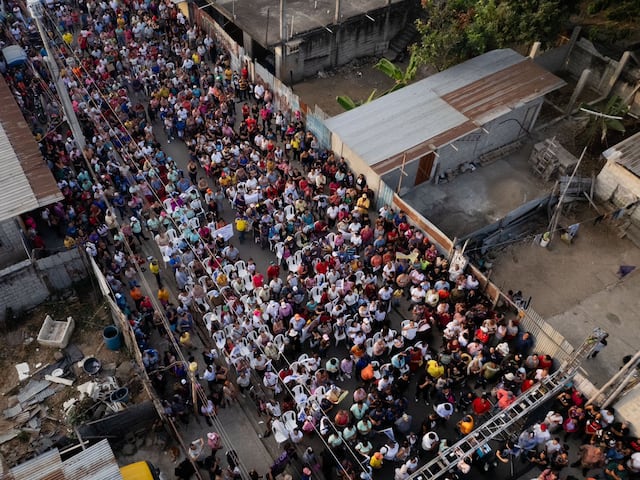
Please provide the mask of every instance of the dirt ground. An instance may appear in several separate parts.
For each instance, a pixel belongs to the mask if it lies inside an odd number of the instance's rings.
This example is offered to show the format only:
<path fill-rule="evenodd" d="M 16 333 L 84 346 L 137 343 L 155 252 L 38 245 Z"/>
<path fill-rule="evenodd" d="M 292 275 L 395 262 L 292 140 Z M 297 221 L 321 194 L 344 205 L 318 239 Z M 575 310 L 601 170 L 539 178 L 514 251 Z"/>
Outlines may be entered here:
<path fill-rule="evenodd" d="M 330 71 L 322 72 L 314 77 L 308 78 L 304 82 L 294 85 L 293 90 L 301 99 L 305 103 L 310 106 L 317 105 L 329 116 L 335 116 L 345 111 L 336 101 L 336 96 L 347 95 L 355 101 L 361 101 L 366 99 L 375 88 L 378 95 L 393 86 L 394 81 L 374 67 L 379 57 L 368 57 L 363 59 L 356 60 L 344 66 Z M 418 72 L 416 80 L 424 78 L 429 74 L 430 70 L 422 68 Z M 407 60 L 396 65 L 403 69 L 407 67 Z"/>
<path fill-rule="evenodd" d="M 565 226 L 582 221 L 579 231 L 572 244 L 568 245 L 557 235 L 546 249 L 529 241 L 513 244 L 495 252 L 491 280 L 505 291 L 510 290 L 522 290 L 524 297 L 532 297 L 532 307 L 544 317 L 564 312 L 591 295 L 616 284 L 619 279 L 616 274 L 620 265 L 635 265 L 640 267 L 640 250 L 627 239 L 621 239 L 615 226 L 605 221 L 595 225 L 593 220 L 598 214 L 585 203 L 580 203 L 574 213 L 565 216 L 562 222 Z"/>
<path fill-rule="evenodd" d="M 37 343 L 37 336 L 47 313 L 55 320 L 64 320 L 68 315 L 74 318 L 75 328 L 69 344 L 75 344 L 85 356 L 94 356 L 100 360 L 103 366 L 112 365 L 116 366 L 128 359 L 123 351 L 112 351 L 105 348 L 102 333 L 103 328 L 112 323 L 109 311 L 104 304 L 94 302 L 89 295 L 81 295 L 83 301 L 74 295 L 64 300 L 46 303 L 27 313 L 18 328 L 3 334 L 4 345 L 0 352 L 0 370 L 4 373 L 0 378 L 0 412 L 16 404 L 15 394 L 28 383 L 29 379 L 19 382 L 15 365 L 22 362 L 28 362 L 31 374 L 57 361 L 54 357 L 58 349 L 42 346 Z M 75 387 L 91 379 L 81 368 L 74 368 L 76 378 L 73 387 L 60 386 L 59 391 L 39 404 L 41 410 L 39 427 L 31 430 L 15 423 L 17 417 L 0 420 L 0 431 L 4 433 L 12 428 L 22 429 L 22 433 L 13 439 L 0 445 L 0 452 L 9 465 L 13 464 L 30 457 L 38 446 L 37 437 L 54 439 L 60 435 L 73 435 L 73 429 L 65 422 L 62 404 L 69 399 L 80 395 Z"/>

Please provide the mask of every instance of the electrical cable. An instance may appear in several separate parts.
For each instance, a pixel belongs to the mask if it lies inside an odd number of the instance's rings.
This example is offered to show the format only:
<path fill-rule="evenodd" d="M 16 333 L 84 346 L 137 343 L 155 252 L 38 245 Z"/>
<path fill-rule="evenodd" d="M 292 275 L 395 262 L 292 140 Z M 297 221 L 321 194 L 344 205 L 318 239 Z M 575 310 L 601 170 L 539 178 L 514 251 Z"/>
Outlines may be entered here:
<path fill-rule="evenodd" d="M 114 115 L 116 119 L 132 140 L 134 137 L 130 133 L 124 124 L 119 118 L 118 115 L 98 87 L 94 85 L 95 88 L 100 95 L 102 99 L 109 108 Z M 340 463 L 333 453 L 331 448 L 326 442 L 322 435 L 321 436 L 316 427 L 314 425 L 314 429 L 321 439 L 325 445 L 333 455 L 338 465 L 340 465 Z M 359 458 L 347 442 L 344 442 L 351 454 L 358 464 L 362 466 Z M 100 110 L 100 115 L 107 124 L 111 124 L 108 120 L 104 115 L 101 108 L 95 104 L 95 99 L 90 95 L 91 102 Z M 230 301 L 226 296 L 224 290 L 220 288 L 216 278 L 211 277 L 214 283 L 215 283 L 226 302 Z M 150 189 L 150 190 L 159 202 L 162 203 L 155 190 L 149 184 L 148 180 L 145 176 L 144 181 Z M 203 259 L 199 255 L 195 248 L 189 242 L 189 247 L 192 251 L 195 257 L 203 264 Z M 78 64 L 85 72 L 89 77 L 90 75 L 78 57 L 74 53 L 74 58 Z M 175 350 L 181 354 L 182 352 L 173 336 L 174 335 L 170 335 Z M 172 223 L 179 229 L 179 227 L 175 219 L 172 215 L 168 215 Z M 163 312 L 163 323 L 165 323 L 165 328 L 168 328 L 171 333 L 170 328 L 168 326 L 168 321 Z M 200 389 L 201 398 L 200 399 L 206 403 L 207 398 L 203 391 Z M 333 428 L 336 433 L 340 433 L 337 429 L 334 423 L 329 419 L 329 423 Z M 205 248 L 214 258 L 214 254 L 206 244 Z M 141 270 L 139 269 L 139 265 L 135 265 L 142 279 L 143 278 Z M 151 291 L 149 286 L 145 279 L 144 283 L 147 290 Z M 77 80 L 81 80 L 76 74 L 72 69 L 72 73 L 76 78 Z M 291 366 L 291 362 L 285 357 L 283 357 L 289 366 Z M 96 175 L 91 168 L 92 172 L 92 175 L 97 182 Z M 265 353 L 261 346 L 258 345 L 258 348 L 262 351 L 263 355 Z M 136 150 L 141 151 L 140 147 L 136 143 Z M 234 310 L 233 314 L 236 318 L 240 318 L 239 317 Z M 186 365 L 188 363 L 184 358 L 183 354 L 181 356 Z M 292 393 L 288 386 L 285 385 L 287 389 L 290 394 Z M 306 385 L 304 385 L 305 389 L 311 394 L 309 390 Z M 368 473 L 363 467 L 363 471 L 366 475 Z M 58 53 L 62 53 L 61 52 L 58 47 Z M 128 244 L 127 242 L 127 246 L 131 250 Z M 152 297 L 156 303 L 158 302 Z M 163 185 L 166 186 L 166 185 L 163 181 Z M 323 410 L 323 414 L 325 413 Z"/>

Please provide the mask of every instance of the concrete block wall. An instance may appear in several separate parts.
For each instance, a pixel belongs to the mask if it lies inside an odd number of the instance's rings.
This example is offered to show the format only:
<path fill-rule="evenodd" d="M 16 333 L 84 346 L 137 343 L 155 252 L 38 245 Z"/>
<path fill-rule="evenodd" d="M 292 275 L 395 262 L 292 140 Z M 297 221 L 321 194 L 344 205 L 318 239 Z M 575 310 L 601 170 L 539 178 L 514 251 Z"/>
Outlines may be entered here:
<path fill-rule="evenodd" d="M 450 169 L 455 170 L 463 163 L 476 161 L 481 155 L 513 142 L 527 134 L 522 127 L 530 131 L 532 124 L 524 125 L 525 120 L 534 122 L 544 99 L 540 98 L 524 105 L 504 115 L 484 126 L 488 133 L 482 130 L 472 133 L 461 139 L 453 142 L 454 148 L 450 145 L 446 145 L 438 150 L 439 157 L 437 161 L 437 175 L 441 174 Z"/>
<path fill-rule="evenodd" d="M 8 266 L 27 258 L 27 254 L 23 246 L 21 234 L 19 227 L 14 219 L 10 219 L 2 222 L 0 222 L 0 268 Z"/>
<path fill-rule="evenodd" d="M 546 51 L 535 57 L 534 62 L 551 72 L 558 72 L 564 69 L 564 61 L 570 46 L 568 43 L 563 45 Z"/>
<path fill-rule="evenodd" d="M 45 283 L 38 275 L 36 270 L 29 260 L 26 260 L 0 271 L 0 320 L 5 321 L 6 307 L 10 307 L 15 311 L 21 310 L 33 307 L 43 302 L 50 295 L 48 287 Z"/>
<path fill-rule="evenodd" d="M 33 263 L 29 260 L 22 261 L 0 271 L 0 321 L 4 321 L 7 307 L 11 307 L 15 311 L 27 309 L 37 306 L 48 298 L 55 291 L 70 287 L 74 283 L 87 277 L 88 273 L 77 249 L 73 249 L 40 259 Z"/>
<path fill-rule="evenodd" d="M 598 91 L 605 87 L 612 76 L 618 64 L 618 62 L 607 57 L 599 53 L 595 48 L 591 42 L 582 37 L 575 45 L 572 51 L 567 64 L 566 69 L 573 77 L 579 78 L 584 69 L 591 69 L 591 74 L 586 85 Z"/>

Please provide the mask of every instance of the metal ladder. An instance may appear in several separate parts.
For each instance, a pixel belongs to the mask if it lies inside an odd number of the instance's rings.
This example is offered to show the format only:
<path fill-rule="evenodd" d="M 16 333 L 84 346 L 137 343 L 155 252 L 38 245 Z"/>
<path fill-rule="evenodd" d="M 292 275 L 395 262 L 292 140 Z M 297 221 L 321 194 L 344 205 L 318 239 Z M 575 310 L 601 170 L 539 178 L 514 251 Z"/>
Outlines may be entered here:
<path fill-rule="evenodd" d="M 494 415 L 487 421 L 469 434 L 442 452 L 436 457 L 408 477 L 408 480 L 435 480 L 455 468 L 462 459 L 468 458 L 477 450 L 517 423 L 543 404 L 555 396 L 561 391 L 577 372 L 582 361 L 592 353 L 600 339 L 605 338 L 608 334 L 603 330 L 597 327 L 593 332 L 571 355 L 555 372 L 520 395 L 510 406 Z"/>

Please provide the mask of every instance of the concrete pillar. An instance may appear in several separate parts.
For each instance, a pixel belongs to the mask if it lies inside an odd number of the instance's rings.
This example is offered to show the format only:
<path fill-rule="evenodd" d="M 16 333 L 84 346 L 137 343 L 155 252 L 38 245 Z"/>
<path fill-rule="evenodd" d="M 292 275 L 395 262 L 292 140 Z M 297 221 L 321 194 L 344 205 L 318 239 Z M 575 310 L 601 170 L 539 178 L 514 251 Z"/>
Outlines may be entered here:
<path fill-rule="evenodd" d="M 330 64 L 331 68 L 337 67 L 338 65 L 340 45 L 341 44 L 342 28 L 336 24 L 333 28 L 333 33 L 328 33 L 331 35 L 330 46 Z"/>
<path fill-rule="evenodd" d="M 281 45 L 275 49 L 276 71 L 279 79 L 283 80 L 287 78 L 286 65 L 286 46 L 285 44 L 288 38 L 287 31 L 287 27 L 285 9 L 285 0 L 280 0 L 279 7 L 279 16 L 280 38 Z"/>
<path fill-rule="evenodd" d="M 280 38 L 281 42 L 285 42 L 288 38 L 287 31 L 287 27 L 285 11 L 285 0 L 280 0 L 279 7 L 279 11 L 280 33 Z"/>
<path fill-rule="evenodd" d="M 567 52 L 563 61 L 563 69 L 566 69 L 569 61 L 570 56 L 575 45 L 579 37 L 582 28 L 578 26 L 573 29 L 572 35 L 571 35 Z"/>
<path fill-rule="evenodd" d="M 246 55 L 252 58 L 254 57 L 253 52 L 253 40 L 249 33 L 245 30 L 243 32 L 243 46 Z"/>
<path fill-rule="evenodd" d="M 334 17 L 333 23 L 337 25 L 338 24 L 340 23 L 340 6 L 341 0 L 336 0 L 335 4 L 335 8 Z"/>
<path fill-rule="evenodd" d="M 541 42 L 537 41 L 535 42 L 534 42 L 531 48 L 528 57 L 529 55 L 529 58 L 533 59 L 538 55 L 540 47 L 541 47 Z"/>
<path fill-rule="evenodd" d="M 568 116 L 572 111 L 576 101 L 580 94 L 584 88 L 591 73 L 591 69 L 585 69 L 582 73 L 575 88 L 573 93 L 567 106 L 565 112 Z"/>
<path fill-rule="evenodd" d="M 385 19 L 383 37 L 383 41 L 385 44 L 385 48 L 388 48 L 388 44 L 390 40 L 389 36 L 390 14 L 391 4 L 391 0 L 387 0 L 386 4 L 386 8 Z"/>
<path fill-rule="evenodd" d="M 612 90 L 626 66 L 631 55 L 631 51 L 625 51 L 620 59 L 616 68 L 612 76 L 607 84 L 603 93 L 604 96 L 609 96 Z"/>

